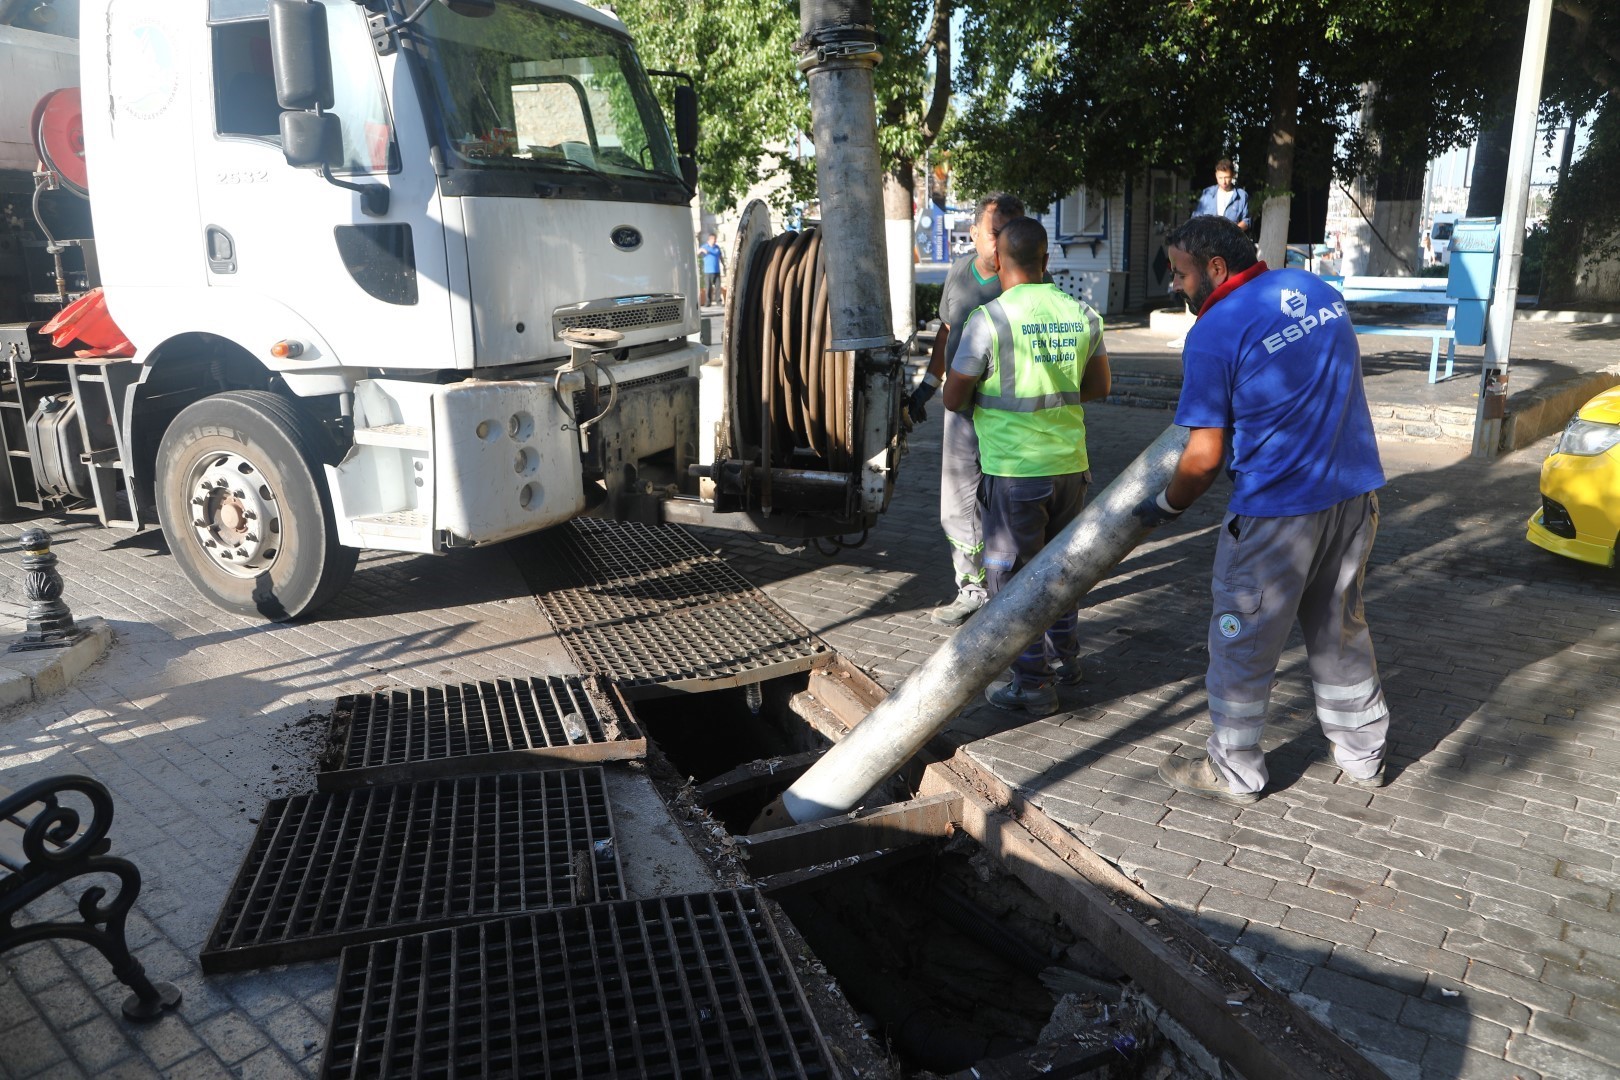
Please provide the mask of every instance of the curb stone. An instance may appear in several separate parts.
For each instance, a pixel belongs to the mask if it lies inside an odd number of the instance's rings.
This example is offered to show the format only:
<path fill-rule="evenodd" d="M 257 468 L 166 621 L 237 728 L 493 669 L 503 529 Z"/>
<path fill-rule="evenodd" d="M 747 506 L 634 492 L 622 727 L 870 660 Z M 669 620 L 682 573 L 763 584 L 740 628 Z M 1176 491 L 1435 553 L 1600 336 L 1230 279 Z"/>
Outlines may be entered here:
<path fill-rule="evenodd" d="M 66 648 L 13 653 L 0 653 L 0 709 L 44 698 L 65 689 L 93 664 L 107 653 L 112 637 L 111 626 L 101 617 L 88 617 L 75 620 L 77 626 L 89 634 Z M 0 641 L 8 642 L 17 638 L 26 630 L 23 623 L 0 624 Z"/>

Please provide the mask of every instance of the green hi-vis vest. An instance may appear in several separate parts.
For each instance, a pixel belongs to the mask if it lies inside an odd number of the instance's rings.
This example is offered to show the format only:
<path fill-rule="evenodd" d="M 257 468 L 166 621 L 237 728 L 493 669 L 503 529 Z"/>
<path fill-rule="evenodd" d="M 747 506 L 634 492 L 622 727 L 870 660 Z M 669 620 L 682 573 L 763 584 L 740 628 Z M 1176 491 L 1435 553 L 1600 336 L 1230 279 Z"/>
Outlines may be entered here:
<path fill-rule="evenodd" d="M 1067 295 L 1054 284 L 1022 284 L 1008 290 L 974 314 L 989 319 L 994 345 L 991 359 L 977 388 L 973 420 L 978 437 L 982 472 L 1005 477 L 1056 476 L 1086 471 L 1089 467 L 1079 386 L 1086 364 L 1101 338 L 1102 324 L 1096 312 Z"/>

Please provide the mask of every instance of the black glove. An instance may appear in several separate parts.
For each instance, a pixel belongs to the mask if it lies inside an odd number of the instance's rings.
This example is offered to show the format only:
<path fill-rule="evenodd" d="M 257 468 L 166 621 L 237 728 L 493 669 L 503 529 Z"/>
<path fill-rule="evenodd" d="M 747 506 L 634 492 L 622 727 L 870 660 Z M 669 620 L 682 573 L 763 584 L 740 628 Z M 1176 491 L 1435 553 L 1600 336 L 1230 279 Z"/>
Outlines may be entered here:
<path fill-rule="evenodd" d="M 920 423 L 927 419 L 926 404 L 935 394 L 937 390 L 936 386 L 925 381 L 916 387 L 907 400 L 907 411 L 913 423 Z"/>
<path fill-rule="evenodd" d="M 1143 527 L 1150 529 L 1173 522 L 1179 518 L 1185 509 L 1175 509 L 1171 507 L 1163 491 L 1159 494 L 1146 498 L 1132 510 L 1133 515 Z"/>

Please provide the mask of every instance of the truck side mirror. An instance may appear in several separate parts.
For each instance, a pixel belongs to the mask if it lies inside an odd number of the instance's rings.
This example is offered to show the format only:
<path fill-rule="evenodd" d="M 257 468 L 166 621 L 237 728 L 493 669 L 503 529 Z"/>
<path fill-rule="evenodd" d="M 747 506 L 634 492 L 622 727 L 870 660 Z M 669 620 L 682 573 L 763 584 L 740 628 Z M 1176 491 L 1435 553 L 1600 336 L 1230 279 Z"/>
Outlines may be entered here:
<path fill-rule="evenodd" d="M 271 57 L 278 103 L 285 110 L 328 109 L 332 107 L 334 96 L 325 6 L 303 0 L 269 0 L 268 10 Z"/>
<path fill-rule="evenodd" d="M 296 111 L 284 111 L 279 119 L 284 157 L 288 164 L 296 168 L 330 168 L 342 163 L 342 139 L 339 119 L 334 114 Z"/>
<path fill-rule="evenodd" d="M 689 84 L 678 84 L 675 89 L 674 99 L 677 152 L 682 156 L 694 156 L 699 138 L 698 105 L 696 90 Z"/>
<path fill-rule="evenodd" d="M 496 9 L 495 0 L 440 0 L 454 14 L 466 17 L 480 18 L 495 14 Z"/>

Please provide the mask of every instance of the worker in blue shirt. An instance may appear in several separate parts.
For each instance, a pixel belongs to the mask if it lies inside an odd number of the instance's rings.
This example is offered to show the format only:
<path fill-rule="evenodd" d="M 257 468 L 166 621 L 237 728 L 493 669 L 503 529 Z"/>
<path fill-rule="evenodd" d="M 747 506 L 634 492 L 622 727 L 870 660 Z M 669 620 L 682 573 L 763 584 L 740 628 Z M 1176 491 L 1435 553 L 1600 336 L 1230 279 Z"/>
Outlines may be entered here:
<path fill-rule="evenodd" d="M 1389 718 L 1363 607 L 1363 582 L 1379 519 L 1376 492 L 1384 483 L 1354 330 L 1339 292 L 1312 273 L 1295 269 L 1270 270 L 1256 258 L 1253 244 L 1229 218 L 1196 216 L 1167 239 L 1175 283 L 1198 318 L 1185 342 L 1183 385 L 1174 422 L 1192 431 L 1167 488 L 1135 507 L 1137 519 L 1149 528 L 1172 521 L 1208 489 L 1224 466 L 1232 479 L 1233 492 L 1218 538 L 1212 578 L 1206 687 L 1213 730 L 1202 756 L 1169 756 L 1159 768 L 1160 778 L 1179 790 L 1236 803 L 1254 803 L 1269 781 L 1261 739 L 1278 662 L 1296 620 L 1303 634 L 1318 719 L 1345 783 L 1362 788 L 1382 787 Z"/>
<path fill-rule="evenodd" d="M 702 306 L 712 306 L 723 302 L 721 279 L 724 261 L 722 250 L 716 242 L 716 234 L 712 232 L 708 234 L 707 242 L 699 247 L 700 269 L 702 276 L 702 284 L 700 302 Z"/>

